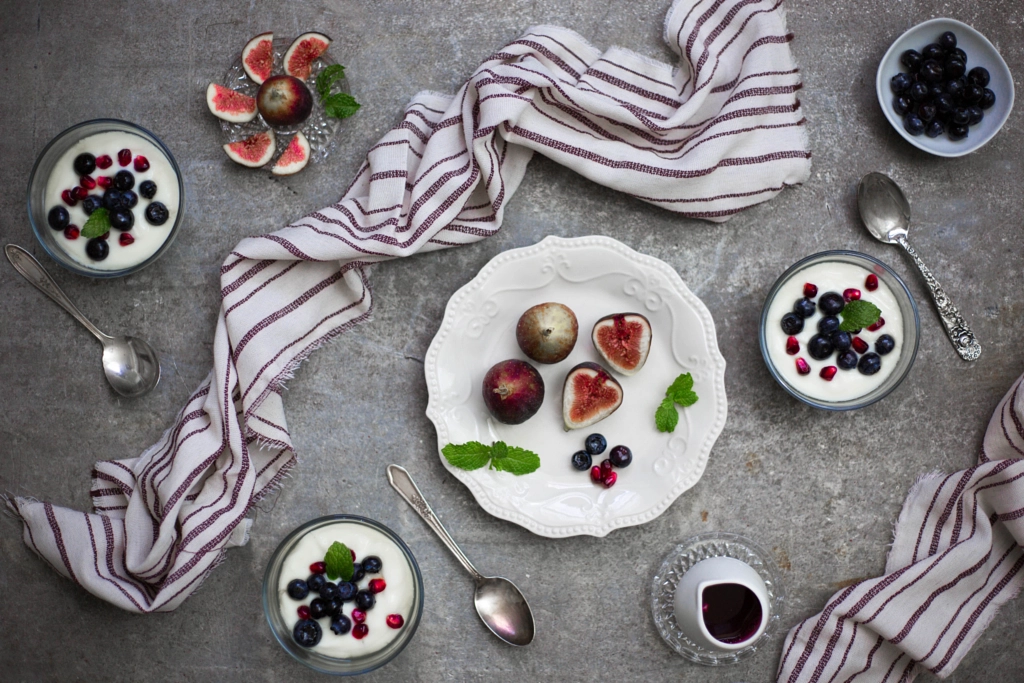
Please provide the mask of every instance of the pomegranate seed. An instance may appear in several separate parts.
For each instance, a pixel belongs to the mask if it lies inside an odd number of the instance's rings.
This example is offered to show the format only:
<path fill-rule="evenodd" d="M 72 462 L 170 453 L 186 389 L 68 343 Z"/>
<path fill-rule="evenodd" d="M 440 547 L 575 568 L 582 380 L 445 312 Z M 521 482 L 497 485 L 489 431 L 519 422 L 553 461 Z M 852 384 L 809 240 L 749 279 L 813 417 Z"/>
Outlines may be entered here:
<path fill-rule="evenodd" d="M 616 483 L 617 479 L 617 474 L 614 472 L 609 472 L 603 477 L 602 482 L 605 488 L 610 488 Z"/>
<path fill-rule="evenodd" d="M 61 193 L 61 197 L 64 202 L 70 206 L 74 206 L 78 203 L 78 199 L 73 196 L 72 190 L 66 189 Z"/>
<path fill-rule="evenodd" d="M 825 366 L 820 372 L 820 377 L 826 381 L 831 381 L 837 373 L 837 366 Z"/>
<path fill-rule="evenodd" d="M 352 630 L 352 635 L 357 639 L 361 639 L 368 635 L 369 630 L 367 625 L 360 623 L 355 626 Z"/>
<path fill-rule="evenodd" d="M 113 183 L 112 177 L 108 176 L 98 176 L 97 180 L 97 184 L 102 188 L 106 189 L 112 187 Z"/>
<path fill-rule="evenodd" d="M 107 240 L 109 237 L 110 233 L 109 229 L 108 231 L 101 235 L 96 238 L 96 239 Z"/>
<path fill-rule="evenodd" d="M 867 327 L 868 330 L 873 332 L 879 330 L 884 326 L 885 322 L 884 318 L 880 317 L 877 321 L 871 325 Z"/>
<path fill-rule="evenodd" d="M 309 619 L 311 615 L 310 612 L 309 607 L 305 605 L 300 605 L 297 610 L 300 619 Z"/>
<path fill-rule="evenodd" d="M 356 559 L 356 555 L 354 551 L 355 550 L 350 549 L 350 553 L 353 561 L 354 563 Z"/>
<path fill-rule="evenodd" d="M 78 238 L 80 234 L 80 230 L 77 225 L 71 224 L 64 229 L 64 233 L 65 237 L 69 240 L 74 240 Z"/>
<path fill-rule="evenodd" d="M 869 348 L 868 343 L 859 337 L 854 337 L 852 340 L 852 346 L 856 352 L 862 354 L 866 352 Z"/>
<path fill-rule="evenodd" d="M 853 288 L 849 288 L 844 290 L 843 295 L 844 301 L 849 302 L 854 300 L 858 300 L 861 298 L 861 294 L 860 290 Z"/>
<path fill-rule="evenodd" d="M 807 375 L 810 373 L 811 369 L 809 365 L 804 358 L 797 358 L 795 362 L 797 371 L 801 375 Z"/>
<path fill-rule="evenodd" d="M 134 168 L 136 172 L 143 172 L 149 169 L 150 165 L 147 159 L 143 155 L 139 155 L 135 157 L 134 164 Z"/>
<path fill-rule="evenodd" d="M 102 155 L 97 157 L 95 161 L 97 167 L 101 169 L 105 169 L 110 167 L 113 163 L 111 157 L 108 155 Z"/>
<path fill-rule="evenodd" d="M 326 570 L 325 562 L 321 561 L 312 563 L 309 567 L 310 571 L 314 574 L 324 574 Z"/>
<path fill-rule="evenodd" d="M 384 579 L 380 578 L 370 580 L 368 587 L 371 593 L 376 594 L 380 593 L 384 591 L 386 587 L 386 583 Z"/>
<path fill-rule="evenodd" d="M 386 617 L 386 622 L 388 626 L 394 629 L 400 629 L 404 624 L 404 618 L 399 614 L 391 614 Z"/>
<path fill-rule="evenodd" d="M 601 470 L 603 476 L 610 472 L 612 472 L 613 468 L 613 464 L 610 459 L 606 459 L 601 462 L 600 466 Z"/>
<path fill-rule="evenodd" d="M 88 190 L 94 189 L 96 186 L 96 182 L 90 175 L 85 175 L 80 178 L 80 182 L 81 186 Z"/>
<path fill-rule="evenodd" d="M 877 276 L 874 274 L 869 274 L 866 278 L 864 287 L 869 291 L 875 291 L 879 285 Z"/>
<path fill-rule="evenodd" d="M 800 345 L 798 341 L 795 336 L 791 336 L 787 338 L 786 347 L 786 353 L 789 355 L 796 355 L 800 349 Z"/>
<path fill-rule="evenodd" d="M 135 242 L 134 237 L 130 233 L 124 232 L 119 237 L 119 244 L 126 247 Z"/>
<path fill-rule="evenodd" d="M 352 610 L 351 616 L 352 620 L 358 624 L 362 624 L 365 620 L 366 616 L 365 612 L 357 608 Z"/>
<path fill-rule="evenodd" d="M 592 481 L 595 483 L 601 483 L 602 478 L 603 476 L 601 468 L 598 466 L 593 466 L 590 473 Z"/>
<path fill-rule="evenodd" d="M 817 295 L 818 291 L 817 286 L 811 283 L 805 283 L 803 291 L 805 297 L 813 299 Z"/>
<path fill-rule="evenodd" d="M 77 186 L 71 190 L 71 196 L 76 200 L 81 200 L 85 199 L 88 195 L 88 191 L 84 187 L 80 186 Z"/>
<path fill-rule="evenodd" d="M 124 167 L 128 166 L 132 159 L 132 155 L 130 149 L 121 149 L 117 154 L 118 161 L 120 166 Z"/>

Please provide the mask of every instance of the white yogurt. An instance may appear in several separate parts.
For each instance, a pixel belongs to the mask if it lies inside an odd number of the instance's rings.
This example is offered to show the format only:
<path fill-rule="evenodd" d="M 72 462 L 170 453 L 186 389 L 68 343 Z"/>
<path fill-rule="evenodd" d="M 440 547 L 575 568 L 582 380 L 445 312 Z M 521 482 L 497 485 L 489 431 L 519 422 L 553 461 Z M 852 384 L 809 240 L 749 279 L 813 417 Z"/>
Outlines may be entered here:
<path fill-rule="evenodd" d="M 846 401 L 866 395 L 885 382 L 898 365 L 904 341 L 903 321 L 899 304 L 892 291 L 880 277 L 876 291 L 867 291 L 865 281 L 870 271 L 858 265 L 839 262 L 821 262 L 796 272 L 779 290 L 769 309 L 766 325 L 765 337 L 771 361 L 781 376 L 793 387 L 801 393 L 816 400 L 834 402 Z M 815 303 L 827 292 L 841 293 L 848 288 L 860 289 L 861 299 L 872 303 L 878 307 L 885 322 L 882 328 L 872 332 L 865 328 L 856 335 L 868 343 L 871 352 L 875 352 L 875 340 L 883 334 L 893 336 L 896 348 L 888 354 L 881 356 L 881 369 L 873 375 L 864 375 L 856 368 L 849 370 L 840 369 L 830 382 L 820 376 L 820 370 L 830 365 L 838 367 L 836 353 L 824 360 L 814 360 L 807 351 L 807 342 L 818 333 L 818 321 L 823 317 L 819 308 L 805 323 L 803 330 L 795 336 L 801 345 L 797 355 L 787 355 L 786 344 L 789 336 L 781 328 L 781 318 L 793 309 L 794 303 L 802 297 L 805 282 L 817 285 L 818 292 Z M 798 373 L 795 360 L 802 357 L 809 365 L 812 371 L 805 376 Z"/>
<path fill-rule="evenodd" d="M 97 157 L 108 154 L 114 163 L 106 169 L 97 168 L 91 175 L 94 180 L 101 176 L 114 176 L 118 171 L 127 170 L 135 176 L 135 186 L 131 189 L 138 194 L 139 185 L 146 180 L 151 180 L 157 184 L 157 191 L 152 200 L 139 196 L 139 203 L 133 208 L 134 224 L 130 232 L 135 242 L 124 247 L 119 242 L 120 231 L 112 230 L 108 239 L 109 255 L 103 261 L 93 261 L 86 253 L 87 238 L 81 236 L 71 241 L 62 232 L 55 235 L 55 243 L 75 261 L 93 270 L 121 270 L 142 263 L 158 251 L 167 239 L 176 221 L 180 203 L 178 179 L 169 160 L 159 148 L 140 136 L 122 131 L 108 131 L 83 138 L 64 153 L 55 166 L 46 184 L 44 214 L 57 205 L 63 206 L 70 213 L 70 223 L 83 228 L 88 218 L 80 201 L 73 207 L 66 206 L 61 197 L 61 193 L 80 184 L 80 176 L 74 171 L 73 162 L 78 155 L 87 152 Z M 144 211 L 151 201 L 161 202 L 167 209 L 170 217 L 160 226 L 151 225 L 145 218 Z M 137 173 L 132 162 L 125 168 L 118 163 L 117 152 L 123 149 L 130 149 L 133 159 L 141 154 L 149 161 L 150 169 Z M 104 189 L 98 186 L 88 194 L 102 196 Z"/>
<path fill-rule="evenodd" d="M 361 640 L 354 637 L 351 632 L 338 636 L 330 630 L 330 617 L 317 620 L 323 632 L 320 642 L 310 649 L 326 656 L 346 659 L 363 656 L 382 649 L 410 625 L 414 595 L 414 578 L 412 569 L 403 552 L 389 537 L 373 528 L 356 523 L 338 522 L 309 532 L 299 540 L 283 563 L 279 583 L 279 602 L 281 615 L 291 633 L 299 619 L 298 608 L 319 596 L 312 591 L 302 602 L 292 599 L 287 592 L 288 583 L 297 578 L 305 580 L 310 576 L 310 564 L 323 560 L 329 547 L 336 541 L 343 543 L 355 552 L 357 561 L 364 557 L 375 555 L 381 559 L 383 569 L 377 574 L 367 574 L 359 583 L 359 589 L 366 588 L 371 579 L 382 578 L 386 581 L 386 590 L 377 594 L 375 606 L 366 612 L 365 622 L 370 632 Z M 405 624 L 398 629 L 388 627 L 386 617 L 392 614 L 401 614 Z M 342 612 L 350 618 L 356 603 L 351 601 L 344 603 Z"/>

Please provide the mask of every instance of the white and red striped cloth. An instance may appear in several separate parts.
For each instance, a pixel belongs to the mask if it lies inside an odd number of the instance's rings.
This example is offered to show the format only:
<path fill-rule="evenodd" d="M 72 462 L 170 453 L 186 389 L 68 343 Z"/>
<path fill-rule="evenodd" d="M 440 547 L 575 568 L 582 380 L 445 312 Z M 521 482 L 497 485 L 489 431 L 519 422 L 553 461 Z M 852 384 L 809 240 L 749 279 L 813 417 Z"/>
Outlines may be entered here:
<path fill-rule="evenodd" d="M 777 683 L 910 683 L 924 668 L 943 678 L 954 670 L 991 621 L 1001 605 L 1016 596 L 1024 583 L 1024 550 L 1024 407 L 1023 376 L 1013 385 L 994 414 L 987 429 L 978 466 L 948 475 L 930 474 L 917 481 L 908 496 L 896 526 L 893 545 L 886 562 L 885 575 L 856 584 L 832 596 L 821 613 L 796 625 L 786 638 Z"/>
<path fill-rule="evenodd" d="M 368 317 L 372 305 L 365 266 L 375 262 L 473 242 L 494 234 L 535 150 L 601 184 L 685 215 L 719 221 L 809 178 L 810 154 L 797 92 L 802 82 L 791 56 L 781 0 L 679 0 L 665 20 L 665 41 L 680 57 L 679 66 L 658 63 L 618 47 L 601 52 L 570 30 L 536 26 L 486 60 L 453 98 L 426 93 L 414 97 L 401 122 L 370 149 L 365 163 L 341 200 L 275 233 L 242 240 L 221 267 L 222 304 L 214 345 L 213 370 L 157 444 L 135 459 L 97 463 L 93 475 L 94 513 L 88 514 L 20 497 L 11 503 L 24 522 L 24 541 L 57 571 L 103 599 L 133 612 L 171 611 L 190 595 L 229 548 L 247 541 L 249 508 L 278 484 L 295 461 L 280 394 L 285 382 L 310 352 Z"/>

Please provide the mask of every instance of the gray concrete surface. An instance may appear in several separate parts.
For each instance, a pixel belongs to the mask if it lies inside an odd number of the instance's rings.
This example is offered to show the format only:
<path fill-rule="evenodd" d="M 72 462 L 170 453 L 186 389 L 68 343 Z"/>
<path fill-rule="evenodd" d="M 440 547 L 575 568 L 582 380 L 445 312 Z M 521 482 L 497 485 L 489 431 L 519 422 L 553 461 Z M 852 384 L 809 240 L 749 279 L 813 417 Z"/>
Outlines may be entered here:
<path fill-rule="evenodd" d="M 980 152 L 955 161 L 931 157 L 906 144 L 884 121 L 874 98 L 874 68 L 890 42 L 906 28 L 932 16 L 953 16 L 977 27 L 995 43 L 1018 78 L 1024 71 L 1020 0 L 967 3 L 871 0 L 788 0 L 788 17 L 806 86 L 802 93 L 814 155 L 811 181 L 720 226 L 686 220 L 599 187 L 537 156 L 498 236 L 473 246 L 377 266 L 372 274 L 377 300 L 376 318 L 314 355 L 290 384 L 285 400 L 301 463 L 282 491 L 258 510 L 249 546 L 234 550 L 198 593 L 174 613 L 141 617 L 120 612 L 55 575 L 25 548 L 15 522 L 0 519 L 0 681 L 298 681 L 318 678 L 284 655 L 264 624 L 258 592 L 266 560 L 288 530 L 314 516 L 343 510 L 376 518 L 403 534 L 422 564 L 428 597 L 421 629 L 404 654 L 366 681 L 660 680 L 763 683 L 772 679 L 783 637 L 780 632 L 762 654 L 736 667 L 711 670 L 688 664 L 660 642 L 648 610 L 648 585 L 660 558 L 679 540 L 706 530 L 739 531 L 771 549 L 784 572 L 788 595 L 783 628 L 817 611 L 837 587 L 881 572 L 894 520 L 910 484 L 923 472 L 971 466 L 991 410 L 1023 368 L 1021 232 L 1024 132 L 1019 107 L 1000 134 Z M 97 344 L 65 314 L 0 263 L 0 489 L 86 509 L 89 470 L 94 460 L 135 455 L 156 439 L 208 369 L 218 298 L 218 266 L 238 238 L 272 230 L 337 198 L 372 143 L 394 122 L 407 99 L 419 89 L 454 91 L 482 58 L 534 23 L 568 25 L 601 46 L 619 43 L 661 60 L 671 57 L 659 38 L 668 0 L 609 2 L 538 0 L 297 0 L 290 2 L 0 2 L 0 48 L 4 96 L 0 100 L 0 240 L 29 246 L 99 327 L 141 334 L 163 352 L 165 377 L 155 393 L 139 401 L 119 400 L 102 381 Z M 494 255 L 550 235 L 586 235 L 596 229 L 673 265 L 713 312 L 727 368 L 730 417 L 701 481 L 656 521 L 599 539 L 547 540 L 485 514 L 437 461 L 434 430 L 423 414 L 427 398 L 421 363 L 449 296 Z M 878 256 L 906 277 L 923 310 L 920 353 L 909 379 L 886 401 L 853 414 L 828 414 L 800 406 L 772 382 L 759 356 L 755 331 L 763 297 L 778 274 L 796 258 L 826 248 L 853 248 Z M 23 193 L 35 155 L 51 137 L 73 123 L 102 115 L 137 121 L 161 135 L 184 169 L 189 207 L 182 235 L 161 261 L 138 275 L 106 283 L 73 276 L 46 260 L 28 229 Z M 221 152 L 218 126 L 203 104 L 205 84 L 221 75 L 246 39 L 267 28 L 285 35 L 318 28 L 338 39 L 331 52 L 348 67 L 352 88 L 364 105 L 328 162 L 285 182 L 235 166 Z M 390 461 L 407 465 L 480 569 L 509 576 L 523 588 L 536 610 L 539 638 L 526 650 L 502 646 L 475 620 L 469 582 L 424 525 L 388 488 L 383 469 Z M 869 238 L 856 220 L 855 183 L 873 169 L 890 173 L 914 203 L 916 245 L 970 320 L 985 350 L 972 366 L 957 360 L 908 260 Z M 1018 600 L 1005 608 L 950 681 L 1024 680 L 1024 610 Z"/>

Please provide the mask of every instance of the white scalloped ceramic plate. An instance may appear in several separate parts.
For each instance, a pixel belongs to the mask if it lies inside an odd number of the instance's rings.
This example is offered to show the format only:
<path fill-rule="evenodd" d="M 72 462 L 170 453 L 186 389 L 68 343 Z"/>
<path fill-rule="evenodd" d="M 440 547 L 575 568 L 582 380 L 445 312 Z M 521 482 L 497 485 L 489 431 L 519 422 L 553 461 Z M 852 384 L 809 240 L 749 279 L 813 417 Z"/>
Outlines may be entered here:
<path fill-rule="evenodd" d="M 471 490 L 485 511 L 547 537 L 582 535 L 604 536 L 614 529 L 646 523 L 661 514 L 677 497 L 700 480 L 711 449 L 726 422 L 727 408 L 724 384 L 725 362 L 719 351 L 711 314 L 670 266 L 607 237 L 548 238 L 530 247 L 510 250 L 495 257 L 449 300 L 443 322 L 426 355 L 425 370 L 429 396 L 427 415 L 436 426 L 439 450 L 449 443 L 502 441 L 538 452 L 542 464 L 536 472 L 521 477 L 488 469 L 465 471 L 451 468 L 441 454 L 441 462 Z M 494 363 L 510 358 L 525 358 L 514 339 L 518 317 L 530 306 L 548 301 L 564 303 L 576 313 L 580 327 L 579 341 L 568 359 L 552 366 L 535 364 L 545 380 L 546 395 L 540 411 L 523 425 L 509 426 L 492 420 L 480 396 L 483 376 Z M 604 315 L 633 311 L 647 315 L 653 327 L 653 345 L 645 367 L 634 377 L 618 377 L 624 389 L 624 403 L 613 415 L 590 428 L 565 432 L 561 416 L 561 392 L 566 372 L 580 361 L 601 361 L 589 337 L 593 324 Z M 604 433 L 610 445 L 627 444 L 634 454 L 632 465 L 619 471 L 618 481 L 610 490 L 592 483 L 588 473 L 572 469 L 570 459 L 590 432 Z M 681 411 L 680 422 L 673 434 L 658 433 L 653 417 L 669 383 L 682 372 L 691 372 L 699 402 Z"/>

